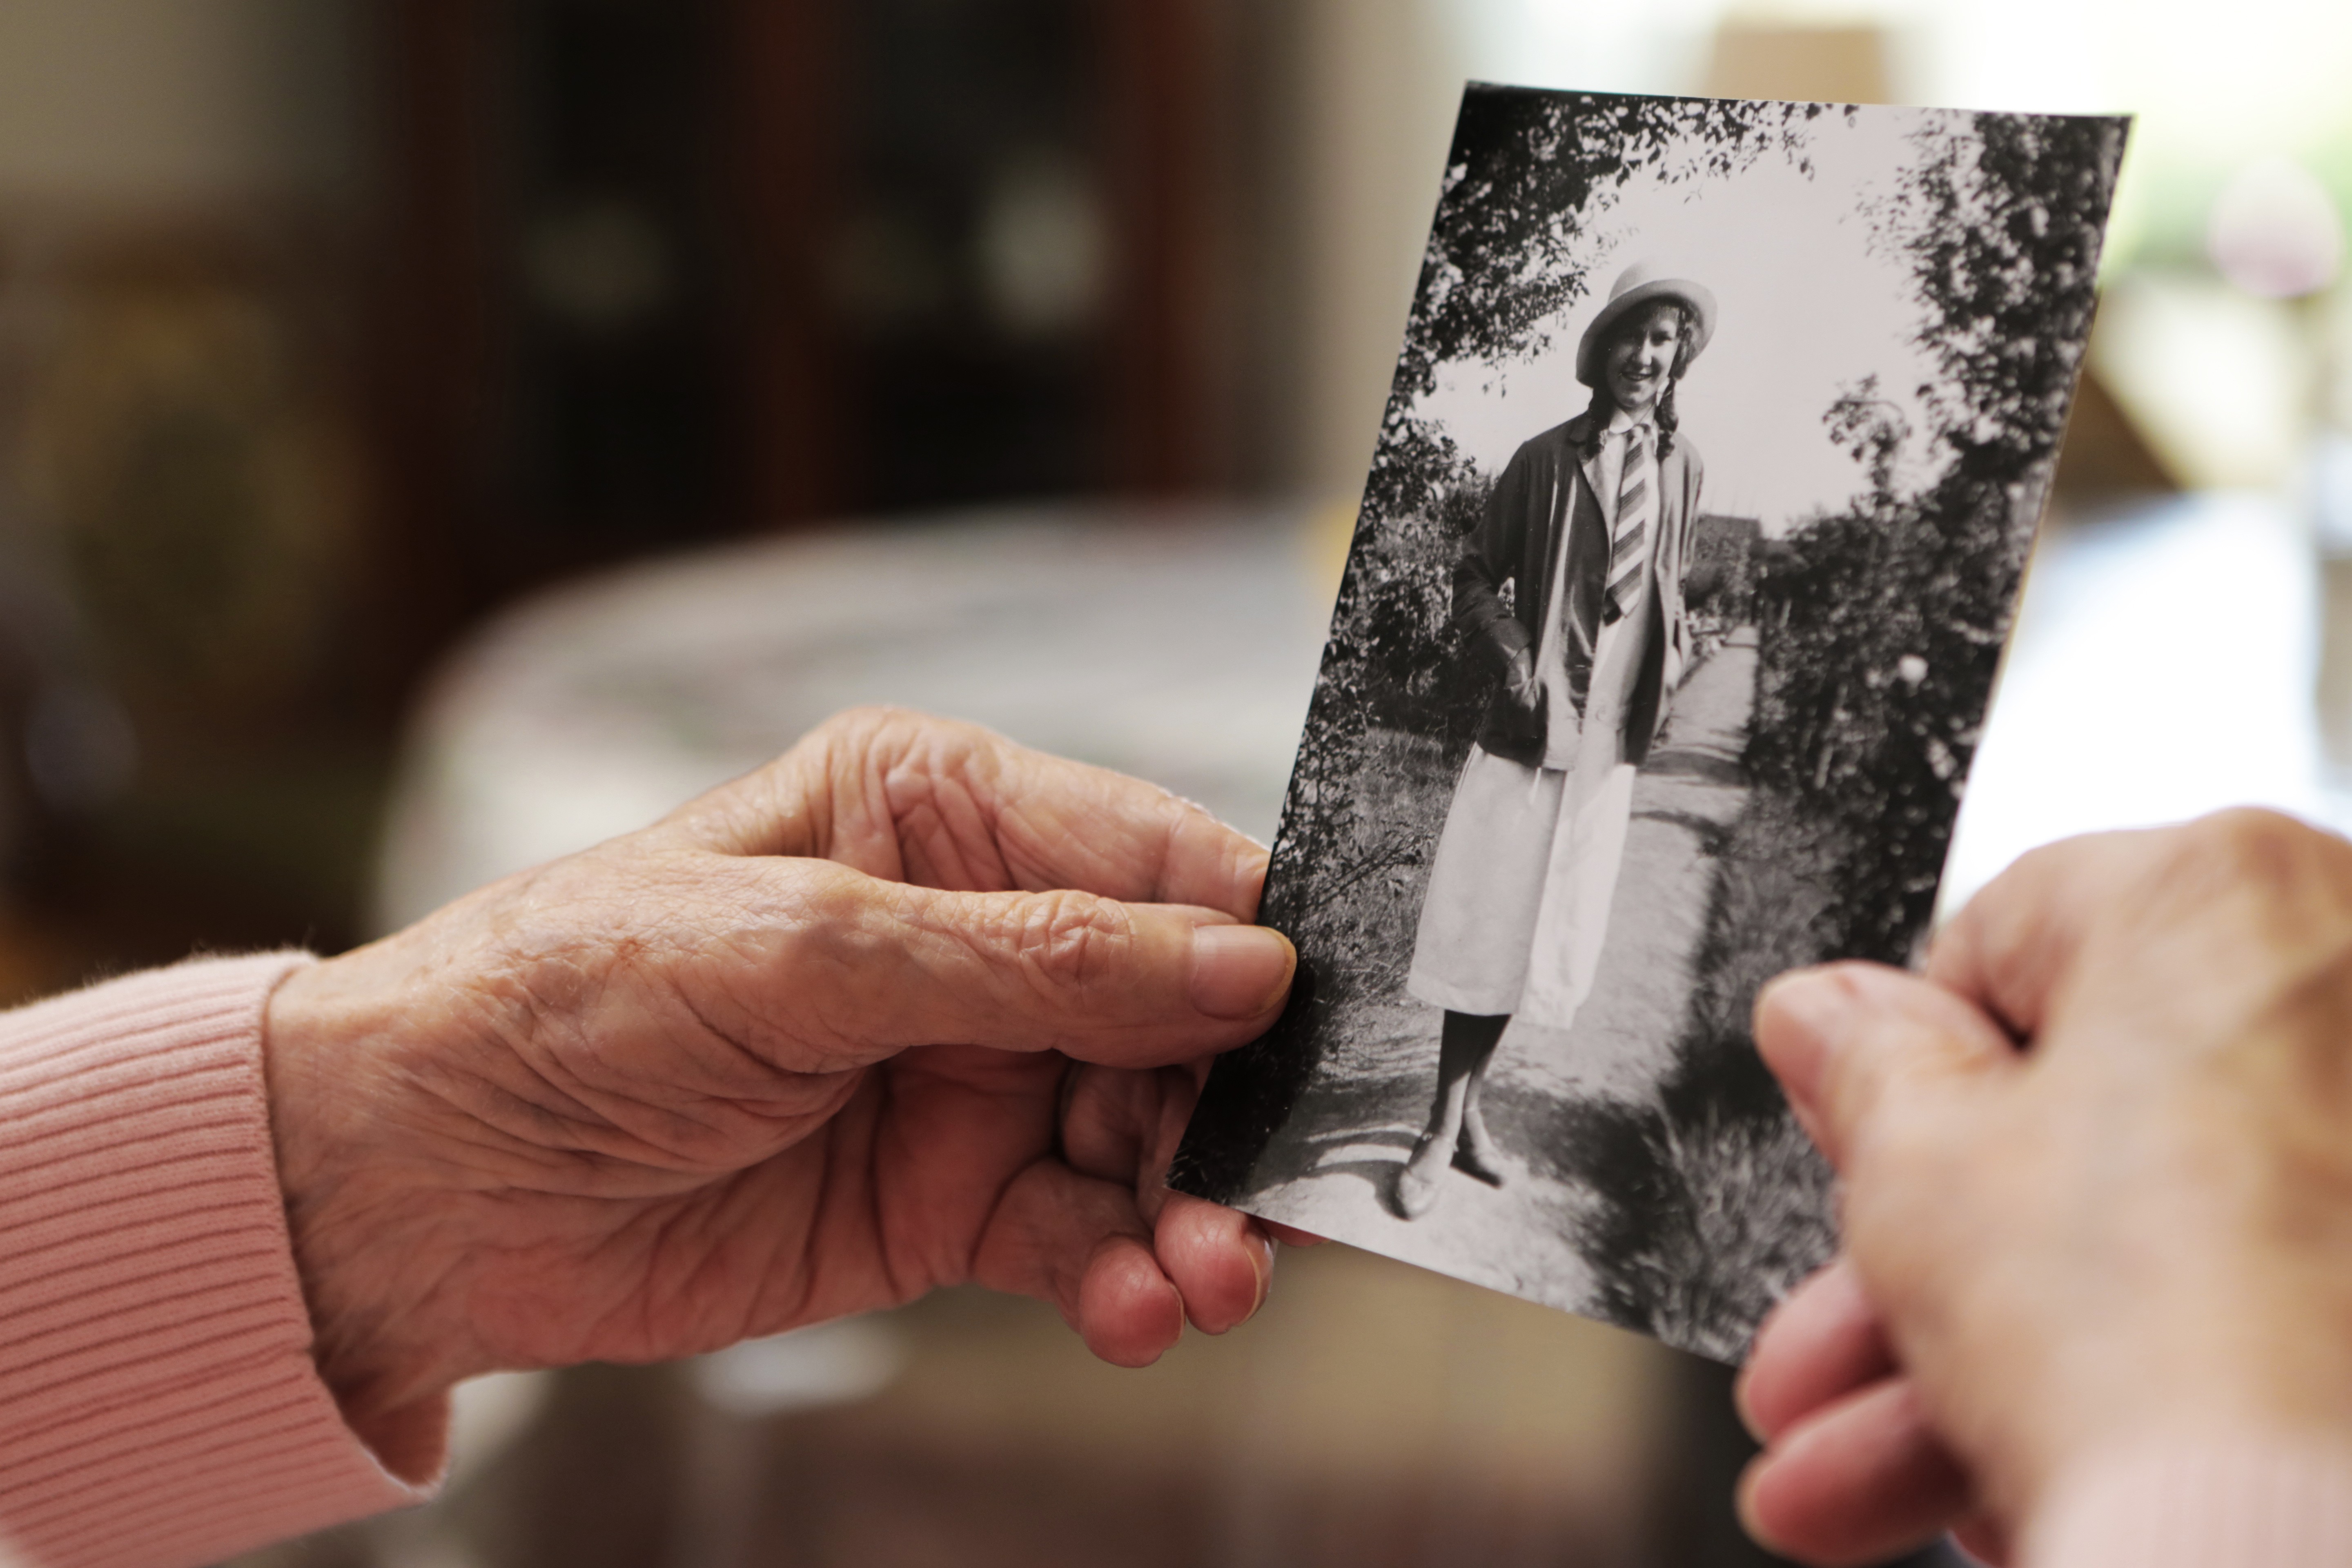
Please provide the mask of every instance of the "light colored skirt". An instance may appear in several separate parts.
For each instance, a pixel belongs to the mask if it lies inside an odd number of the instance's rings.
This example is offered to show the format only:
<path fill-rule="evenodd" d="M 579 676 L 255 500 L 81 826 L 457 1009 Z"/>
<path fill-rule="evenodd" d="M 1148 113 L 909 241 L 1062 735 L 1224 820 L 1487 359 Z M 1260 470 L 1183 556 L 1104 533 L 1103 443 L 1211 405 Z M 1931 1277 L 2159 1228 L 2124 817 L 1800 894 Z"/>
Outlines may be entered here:
<path fill-rule="evenodd" d="M 1475 1016 L 1514 1015 L 1532 1024 L 1565 1029 L 1592 988 L 1630 823 L 1634 766 L 1606 758 L 1612 748 L 1584 747 L 1569 771 L 1512 763 L 1475 746 L 1463 769 L 1434 855 L 1406 989 L 1416 1000 Z"/>

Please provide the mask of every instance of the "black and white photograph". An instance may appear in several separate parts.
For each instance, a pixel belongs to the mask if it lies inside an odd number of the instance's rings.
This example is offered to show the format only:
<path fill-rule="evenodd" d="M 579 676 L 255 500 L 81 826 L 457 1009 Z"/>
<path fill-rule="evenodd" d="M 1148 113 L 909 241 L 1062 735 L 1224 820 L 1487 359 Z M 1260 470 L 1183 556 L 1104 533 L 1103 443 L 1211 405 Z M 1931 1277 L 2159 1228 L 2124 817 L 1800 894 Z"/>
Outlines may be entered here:
<path fill-rule="evenodd" d="M 1474 84 L 1466 93 L 1282 824 L 1260 917 L 1297 942 L 1300 981 L 1276 1030 L 1217 1065 L 1179 1155 L 1175 1185 L 1276 1221 L 1736 1361 L 1765 1310 L 1833 1247 L 1829 1177 L 1756 1055 L 1748 1021 L 1758 987 L 1787 968 L 1843 956 L 1906 963 L 1920 951 L 2087 339 L 2102 237 L 2126 128 L 2119 119 L 1565 93 Z"/>

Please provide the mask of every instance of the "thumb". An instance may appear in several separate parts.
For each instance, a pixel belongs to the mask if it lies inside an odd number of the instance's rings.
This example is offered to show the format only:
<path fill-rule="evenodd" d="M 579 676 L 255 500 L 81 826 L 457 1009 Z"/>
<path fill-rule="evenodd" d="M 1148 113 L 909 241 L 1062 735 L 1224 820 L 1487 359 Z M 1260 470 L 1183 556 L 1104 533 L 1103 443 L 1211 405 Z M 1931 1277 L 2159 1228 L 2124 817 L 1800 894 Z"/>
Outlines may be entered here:
<path fill-rule="evenodd" d="M 1843 1169 L 1855 1133 L 1901 1103 L 1932 1092 L 1937 1084 L 2016 1068 L 2019 1058 L 2008 1037 L 1987 1015 L 1950 993 L 1906 972 L 1871 963 L 1844 963 L 1783 974 L 1766 986 L 1756 1003 L 1755 1035 L 1762 1058 L 1780 1080 L 1801 1125 L 1832 1163 Z"/>
<path fill-rule="evenodd" d="M 1284 936 L 1208 908 L 1124 902 L 1080 891 L 1016 892 L 947 891 L 882 880 L 827 862 L 802 861 L 799 873 L 823 891 L 796 900 L 803 911 L 775 973 L 793 976 L 798 994 L 789 1000 L 797 1018 L 829 1027 L 831 1045 L 854 1060 L 873 1060 L 921 1045 L 954 1043 L 1022 1051 L 1057 1050 L 1076 1058 L 1118 1066 L 1159 1066 L 1238 1046 L 1264 1033 L 1282 1009 L 1296 965 L 1296 952 Z"/>

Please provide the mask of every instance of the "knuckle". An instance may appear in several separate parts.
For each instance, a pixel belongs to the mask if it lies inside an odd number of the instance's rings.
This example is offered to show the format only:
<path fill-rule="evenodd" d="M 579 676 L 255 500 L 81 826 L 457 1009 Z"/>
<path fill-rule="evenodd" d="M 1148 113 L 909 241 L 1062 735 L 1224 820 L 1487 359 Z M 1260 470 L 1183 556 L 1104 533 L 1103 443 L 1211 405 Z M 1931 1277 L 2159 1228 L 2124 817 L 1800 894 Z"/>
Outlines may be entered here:
<path fill-rule="evenodd" d="M 2241 807 L 2203 818 L 2179 830 L 2160 887 L 2178 930 L 2197 934 L 2200 956 L 2213 966 L 2216 993 L 2235 994 L 2242 1006 L 2260 1008 L 2288 1002 L 2316 980 L 2334 990 L 2352 963 L 2352 844 L 2278 813 Z"/>
<path fill-rule="evenodd" d="M 882 955 L 886 935 L 869 886 L 848 868 L 823 861 L 803 861 L 792 868 L 774 894 L 778 908 L 770 927 L 775 968 L 785 973 L 807 973 L 838 967 L 859 973 L 874 966 Z"/>
<path fill-rule="evenodd" d="M 830 761 L 833 768 L 856 772 L 869 760 L 894 758 L 921 750 L 925 735 L 947 723 L 908 709 L 885 704 L 865 704 L 836 711 L 805 734 L 796 750 L 805 750 Z"/>
<path fill-rule="evenodd" d="M 1156 1107 L 1147 1103 L 1154 1086 L 1148 1076 L 1081 1063 L 1073 1068 L 1066 1083 L 1062 1125 L 1065 1160 L 1077 1171 L 1107 1180 L 1131 1182 L 1135 1178 L 1147 1136 L 1156 1118 Z"/>
<path fill-rule="evenodd" d="M 863 704 L 835 712 L 810 734 L 854 750 L 913 752 L 936 745 L 969 745 L 977 737 L 990 733 L 977 726 L 893 704 Z"/>
<path fill-rule="evenodd" d="M 2300 823 L 2273 811 L 2241 807 L 2219 812 L 2193 821 L 2178 830 L 2171 858 L 2172 870 L 2200 881 L 2217 879 L 2235 884 L 2277 887 L 2292 882 L 2309 860 L 2321 837 Z"/>
<path fill-rule="evenodd" d="M 815 732 L 832 739 L 864 740 L 919 717 L 910 710 L 888 704 L 860 704 L 837 711 L 820 723 Z"/>
<path fill-rule="evenodd" d="M 2307 938 L 2341 925 L 2352 900 L 2352 846 L 2284 815 L 2253 808 L 2238 808 L 2211 815 L 2174 830 L 2152 870 L 2151 906 L 2209 929 L 2271 931 L 2283 924 Z"/>
<path fill-rule="evenodd" d="M 836 712 L 803 740 L 824 760 L 825 770 L 842 784 L 854 779 L 878 780 L 895 816 L 906 804 L 901 795 L 920 798 L 940 781 L 964 781 L 989 773 L 1005 754 L 1019 751 L 992 731 L 977 725 L 892 705 L 865 705 Z"/>
<path fill-rule="evenodd" d="M 1114 901 L 1081 892 L 1063 891 L 1024 897 L 1012 913 L 1011 945 L 1021 965 L 1039 990 L 1056 997 L 1082 999 L 1098 992 L 1123 970 L 1136 937 L 1129 911 Z"/>

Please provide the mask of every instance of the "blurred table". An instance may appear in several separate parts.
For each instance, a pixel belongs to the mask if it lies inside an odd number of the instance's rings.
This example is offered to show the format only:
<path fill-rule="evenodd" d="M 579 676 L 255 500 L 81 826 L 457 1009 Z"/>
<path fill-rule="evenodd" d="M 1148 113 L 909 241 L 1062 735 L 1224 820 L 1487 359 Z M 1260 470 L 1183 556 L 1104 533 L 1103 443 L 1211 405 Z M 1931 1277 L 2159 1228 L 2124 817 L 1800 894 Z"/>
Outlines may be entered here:
<path fill-rule="evenodd" d="M 893 702 L 987 723 L 1019 741 L 1155 780 L 1270 841 L 1316 668 L 1346 536 L 1346 522 L 1303 508 L 1014 509 L 773 541 L 646 566 L 537 598 L 495 623 L 445 669 L 412 728 L 380 863 L 375 923 L 389 930 L 487 880 L 645 824 L 697 792 L 765 761 L 828 713 L 858 702 Z M 1944 898 L 1950 908 L 2028 847 L 2077 832 L 2176 820 L 2231 804 L 2264 804 L 2334 826 L 2347 820 L 2346 797 L 2329 785 L 2312 697 L 2322 646 L 2319 583 L 2307 527 L 2286 500 L 2250 492 L 2155 500 L 2046 531 L 1956 835 Z"/>
<path fill-rule="evenodd" d="M 696 793 L 766 761 L 829 713 L 857 703 L 890 702 L 982 722 L 1028 744 L 1152 779 L 1265 841 L 1272 837 L 1317 666 L 1347 533 L 1297 508 L 1066 508 L 1013 509 L 783 539 L 644 566 L 536 598 L 496 622 L 443 670 L 414 725 L 391 810 L 375 905 L 379 925 L 392 929 L 489 879 L 646 824 Z"/>

